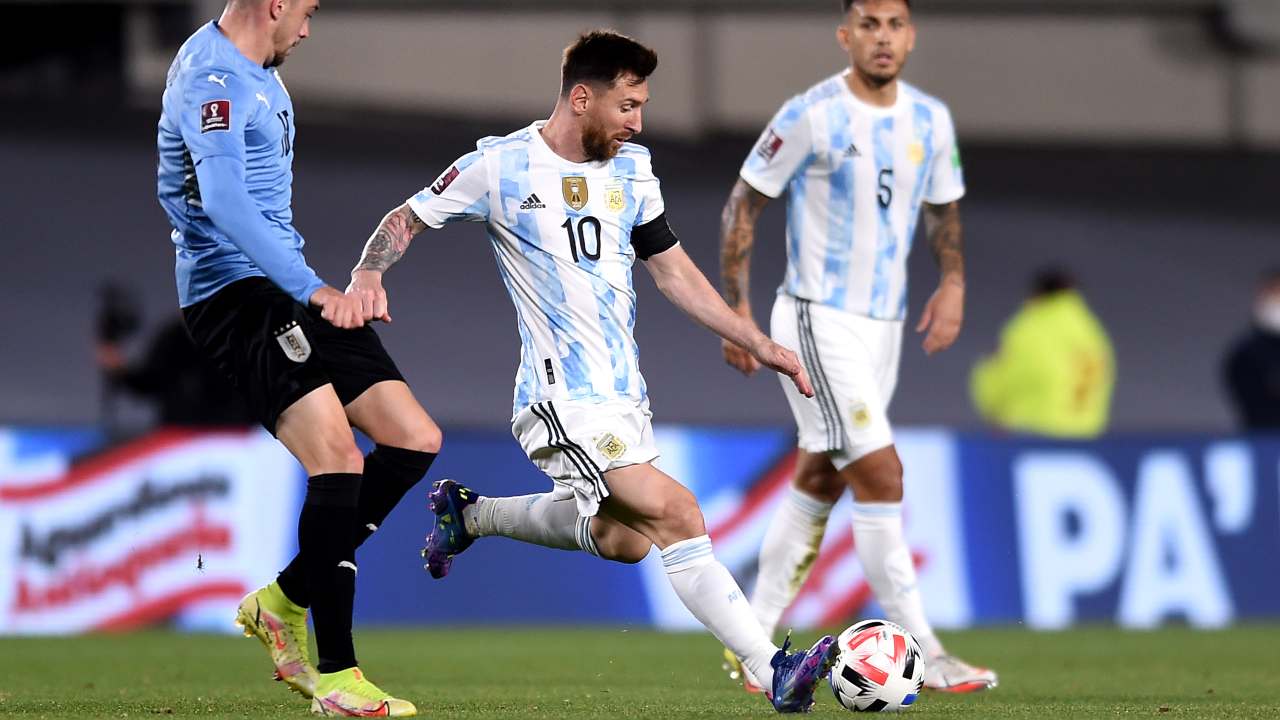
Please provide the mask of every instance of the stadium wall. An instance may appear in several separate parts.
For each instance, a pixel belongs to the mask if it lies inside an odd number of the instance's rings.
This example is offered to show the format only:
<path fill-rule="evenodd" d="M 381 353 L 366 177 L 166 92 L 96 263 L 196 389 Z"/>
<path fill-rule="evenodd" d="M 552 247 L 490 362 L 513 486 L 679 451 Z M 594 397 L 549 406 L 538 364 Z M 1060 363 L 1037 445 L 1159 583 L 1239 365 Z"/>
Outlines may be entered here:
<path fill-rule="evenodd" d="M 1215 628 L 1248 619 L 1280 616 L 1280 581 L 1258 568 L 1280 549 L 1280 437 L 1122 436 L 1095 443 L 1065 443 L 909 428 L 897 437 L 907 474 L 906 526 L 929 612 L 941 628 L 1018 623 L 1051 630 L 1094 621 L 1141 629 L 1172 623 Z M 95 430 L 0 429 L 0 634 L 68 633 L 136 627 L 170 620 L 186 629 L 226 630 L 239 594 L 269 580 L 293 552 L 297 510 L 305 480 L 300 469 L 269 436 L 259 431 L 203 433 L 164 431 L 109 448 Z M 361 551 L 357 619 L 361 624 L 591 624 L 691 629 L 697 626 L 670 592 L 656 552 L 637 567 L 495 539 L 482 541 L 460 558 L 447 581 L 432 581 L 419 567 L 418 549 L 430 521 L 420 493 L 396 512 Z M 747 588 L 754 582 L 755 556 L 772 508 L 786 488 L 794 461 L 789 431 L 659 426 L 663 468 L 689 485 L 701 500 L 717 552 Z M 841 624 L 856 616 L 878 614 L 854 554 L 846 500 L 835 509 L 816 569 L 785 622 L 798 627 Z M 454 431 L 430 478 L 456 477 L 487 493 L 519 494 L 543 491 L 547 484 L 504 431 Z"/>
<path fill-rule="evenodd" d="M 662 59 L 653 86 L 656 103 L 649 117 L 652 132 L 690 136 L 716 131 L 758 132 L 784 100 L 848 64 L 833 36 L 838 14 L 834 0 L 828 4 L 757 3 L 754 8 L 681 8 L 674 2 L 650 9 L 599 2 L 586 11 L 559 3 L 547 8 L 497 7 L 492 3 L 424 9 L 421 4 L 341 3 L 323 10 L 307 46 L 290 58 L 285 76 L 292 93 L 302 101 L 348 107 L 486 117 L 546 116 L 557 87 L 557 57 L 578 31 L 612 26 L 653 45 Z M 974 12 L 957 3 L 917 11 L 918 45 L 906 73 L 907 79 L 949 101 L 963 136 L 972 141 L 1159 143 L 1277 148 L 1280 141 L 1280 56 L 1233 46 L 1196 7 L 1151 7 L 1145 12 L 1054 11 Z M 137 7 L 130 17 L 128 74 L 133 88 L 147 99 L 160 91 L 175 48 L 149 40 L 161 36 L 151 15 Z M 1258 14 L 1239 21 L 1261 38 L 1280 36 L 1280 20 Z M 216 17 L 222 0 L 206 0 L 196 14 L 197 22 Z"/>

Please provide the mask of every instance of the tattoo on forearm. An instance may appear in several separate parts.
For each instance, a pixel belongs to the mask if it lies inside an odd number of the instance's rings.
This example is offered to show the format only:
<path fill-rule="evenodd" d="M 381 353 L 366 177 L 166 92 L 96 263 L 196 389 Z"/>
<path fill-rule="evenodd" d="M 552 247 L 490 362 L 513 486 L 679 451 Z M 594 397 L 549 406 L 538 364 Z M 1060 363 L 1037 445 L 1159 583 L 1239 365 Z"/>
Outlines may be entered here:
<path fill-rule="evenodd" d="M 964 275 L 964 262 L 962 242 L 962 227 L 958 201 L 942 205 L 926 205 L 926 223 L 930 244 L 941 273 L 944 277 L 949 276 L 962 279 Z"/>
<path fill-rule="evenodd" d="M 730 307 L 737 308 L 747 296 L 749 284 L 749 262 L 754 240 L 756 222 L 769 198 L 739 179 L 733 188 L 730 196 L 722 212 L 721 225 L 721 280 L 723 297 Z"/>
<path fill-rule="evenodd" d="M 425 225 L 407 203 L 387 214 L 367 242 L 360 260 L 354 270 L 368 270 L 384 272 L 402 257 L 414 236 L 425 229 Z"/>

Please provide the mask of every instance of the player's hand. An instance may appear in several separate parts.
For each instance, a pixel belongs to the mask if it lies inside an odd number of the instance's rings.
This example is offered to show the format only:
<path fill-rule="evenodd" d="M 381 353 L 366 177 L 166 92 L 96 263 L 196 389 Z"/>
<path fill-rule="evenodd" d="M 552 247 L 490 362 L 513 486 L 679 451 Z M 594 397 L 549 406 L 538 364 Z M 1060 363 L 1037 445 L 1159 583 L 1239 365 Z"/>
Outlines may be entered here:
<path fill-rule="evenodd" d="M 774 342 L 767 337 L 762 335 L 761 340 L 750 347 L 750 355 L 762 365 L 791 378 L 797 389 L 806 397 L 814 397 L 814 392 L 806 371 L 794 352 Z"/>
<path fill-rule="evenodd" d="M 368 270 L 353 271 L 351 281 L 346 290 L 347 296 L 356 296 L 360 301 L 363 321 L 378 320 L 388 323 L 392 321 L 390 316 L 387 296 L 381 281 L 381 273 Z"/>
<path fill-rule="evenodd" d="M 739 346 L 727 340 L 722 340 L 722 351 L 724 358 L 727 363 L 747 376 L 751 376 L 760 369 L 761 365 L 751 353 Z"/>
<path fill-rule="evenodd" d="M 341 329 L 350 329 L 362 327 L 364 322 L 360 298 L 353 296 L 347 295 L 329 286 L 324 286 L 313 293 L 310 299 L 311 304 L 320 308 L 322 318 Z"/>
<path fill-rule="evenodd" d="M 948 348 L 953 344 L 960 331 L 963 320 L 964 306 L 964 285 L 960 281 L 944 279 L 926 305 L 916 328 L 917 333 L 928 331 L 923 343 L 923 348 L 928 355 Z"/>

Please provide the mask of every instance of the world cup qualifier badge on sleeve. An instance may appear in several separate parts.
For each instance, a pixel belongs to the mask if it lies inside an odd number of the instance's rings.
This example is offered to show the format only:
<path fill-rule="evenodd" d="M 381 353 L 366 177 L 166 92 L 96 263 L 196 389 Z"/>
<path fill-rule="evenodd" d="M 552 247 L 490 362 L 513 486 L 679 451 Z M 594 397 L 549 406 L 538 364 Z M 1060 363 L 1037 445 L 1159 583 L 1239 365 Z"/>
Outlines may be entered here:
<path fill-rule="evenodd" d="M 213 131 L 230 131 L 230 123 L 231 101 L 227 99 L 207 101 L 201 105 L 201 115 L 200 130 L 202 134 Z"/>
<path fill-rule="evenodd" d="M 439 195 L 443 193 L 456 178 L 460 175 L 460 171 L 456 166 L 452 166 L 433 183 L 430 189 L 434 194 Z"/>
<path fill-rule="evenodd" d="M 785 141 L 769 127 L 757 147 L 757 152 L 765 161 L 772 160 Z"/>

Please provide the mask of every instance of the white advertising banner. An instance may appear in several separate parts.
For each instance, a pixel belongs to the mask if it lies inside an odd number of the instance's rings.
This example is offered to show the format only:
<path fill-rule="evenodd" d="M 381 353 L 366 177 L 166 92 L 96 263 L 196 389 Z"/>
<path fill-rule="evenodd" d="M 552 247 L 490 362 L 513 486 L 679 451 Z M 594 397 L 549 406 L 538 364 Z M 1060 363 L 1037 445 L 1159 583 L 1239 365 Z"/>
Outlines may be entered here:
<path fill-rule="evenodd" d="M 0 634 L 51 634 L 124 629 L 168 620 L 190 629 L 230 629 L 235 606 L 242 595 L 269 580 L 286 562 L 295 542 L 300 468 L 275 439 L 261 430 L 205 432 L 173 430 L 159 432 L 48 474 L 30 471 L 42 462 L 29 459 L 24 464 L 0 457 Z"/>

